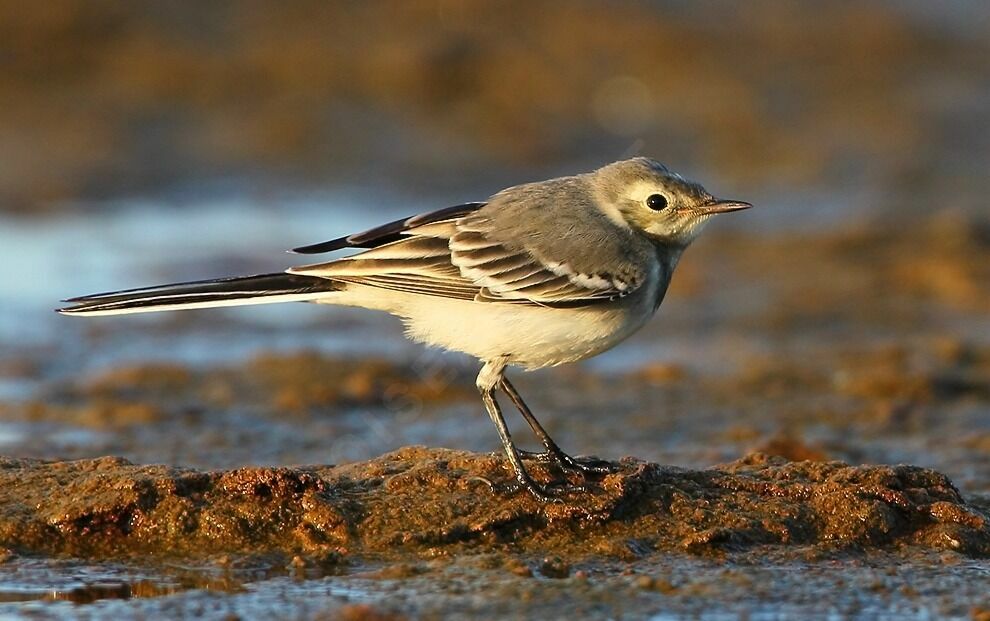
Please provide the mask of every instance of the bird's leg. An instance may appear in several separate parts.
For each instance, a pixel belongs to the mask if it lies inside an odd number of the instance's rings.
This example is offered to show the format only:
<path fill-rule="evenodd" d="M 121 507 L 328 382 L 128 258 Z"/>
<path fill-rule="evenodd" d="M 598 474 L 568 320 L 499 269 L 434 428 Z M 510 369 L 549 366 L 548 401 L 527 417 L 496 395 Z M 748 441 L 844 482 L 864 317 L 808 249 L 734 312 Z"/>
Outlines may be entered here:
<path fill-rule="evenodd" d="M 580 472 L 586 474 L 604 474 L 615 471 L 613 467 L 605 461 L 597 461 L 593 463 L 581 463 L 563 451 L 550 436 L 535 417 L 518 392 L 507 378 L 502 374 L 500 381 L 500 387 L 508 396 L 545 448 L 544 453 L 528 454 L 544 462 L 553 461 L 562 469 Z"/>
<path fill-rule="evenodd" d="M 478 375 L 476 383 L 487 410 L 496 428 L 508 459 L 513 468 L 517 482 L 539 500 L 546 502 L 552 500 L 546 489 L 536 483 L 530 476 L 524 467 L 518 451 L 513 442 L 509 431 L 494 395 L 495 388 L 500 382 L 505 365 L 504 360 L 486 362 Z"/>
<path fill-rule="evenodd" d="M 567 485 L 550 488 L 539 485 L 531 477 L 524 467 L 518 450 L 512 441 L 511 436 L 494 394 L 495 389 L 500 385 L 505 365 L 505 360 L 501 359 L 496 361 L 489 361 L 485 363 L 477 379 L 477 385 L 488 412 L 498 432 L 502 444 L 508 459 L 513 468 L 517 482 L 541 502 L 559 501 L 555 496 L 567 492 L 585 492 L 587 488 L 577 485 Z"/>

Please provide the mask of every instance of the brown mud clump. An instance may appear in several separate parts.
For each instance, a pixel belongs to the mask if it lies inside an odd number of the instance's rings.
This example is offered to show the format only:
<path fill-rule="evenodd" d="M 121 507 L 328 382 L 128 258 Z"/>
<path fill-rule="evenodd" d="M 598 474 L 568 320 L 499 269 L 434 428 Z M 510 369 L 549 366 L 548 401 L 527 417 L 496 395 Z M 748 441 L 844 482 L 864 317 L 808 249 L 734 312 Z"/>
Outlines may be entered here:
<path fill-rule="evenodd" d="M 525 493 L 494 493 L 487 482 L 507 480 L 509 473 L 502 458 L 448 450 L 408 447 L 372 460 L 348 465 L 287 468 L 248 468 L 207 472 L 160 466 L 138 466 L 116 457 L 53 463 L 28 459 L 0 459 L 0 544 L 16 552 L 111 557 L 135 554 L 196 556 L 274 553 L 324 559 L 417 557 L 471 550 L 482 552 L 510 548 L 536 554 L 553 549 L 551 568 L 561 574 L 569 559 L 593 556 L 634 557 L 656 550 L 705 554 L 767 546 L 782 550 L 811 546 L 867 548 L 909 547 L 955 551 L 970 556 L 990 556 L 990 518 L 983 508 L 967 503 L 944 475 L 913 466 L 852 466 L 839 462 L 789 461 L 757 452 L 735 462 L 703 470 L 686 470 L 627 459 L 616 465 L 616 472 L 602 477 L 595 493 L 571 495 L 559 503 L 541 504 Z M 529 465 L 537 478 L 547 482 L 553 473 L 539 463 Z"/>

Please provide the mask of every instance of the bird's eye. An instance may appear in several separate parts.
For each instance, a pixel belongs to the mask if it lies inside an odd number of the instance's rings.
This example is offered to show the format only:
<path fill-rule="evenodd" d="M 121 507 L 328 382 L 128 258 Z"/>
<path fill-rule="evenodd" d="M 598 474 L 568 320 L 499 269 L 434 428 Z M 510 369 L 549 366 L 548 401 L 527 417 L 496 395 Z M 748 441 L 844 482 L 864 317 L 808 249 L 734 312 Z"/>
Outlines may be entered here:
<path fill-rule="evenodd" d="M 646 202 L 648 207 L 653 210 L 658 211 L 662 210 L 668 206 L 667 198 L 661 194 L 653 194 L 648 197 Z"/>

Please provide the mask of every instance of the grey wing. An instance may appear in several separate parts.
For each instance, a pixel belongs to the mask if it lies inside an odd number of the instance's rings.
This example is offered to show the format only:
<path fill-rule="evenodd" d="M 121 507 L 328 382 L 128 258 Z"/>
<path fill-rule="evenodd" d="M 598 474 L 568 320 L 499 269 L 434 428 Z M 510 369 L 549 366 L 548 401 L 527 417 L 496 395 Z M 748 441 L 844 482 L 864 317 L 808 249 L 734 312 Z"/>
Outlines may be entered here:
<path fill-rule="evenodd" d="M 481 212 L 458 219 L 455 232 L 450 239 L 451 263 L 457 266 L 463 276 L 481 287 L 478 299 L 486 301 L 520 301 L 548 305 L 581 305 L 624 297 L 638 288 L 645 277 L 645 270 L 625 264 L 622 275 L 614 273 L 605 265 L 594 271 L 584 272 L 577 270 L 567 257 L 545 255 L 536 244 L 528 244 L 525 234 L 510 240 L 492 233 L 493 220 L 489 215 Z"/>
<path fill-rule="evenodd" d="M 402 237 L 356 255 L 329 262 L 292 268 L 289 273 L 330 278 L 337 281 L 398 291 L 481 302 L 527 304 L 547 306 L 577 306 L 615 299 L 631 293 L 642 283 L 645 270 L 624 264 L 621 276 L 604 271 L 585 273 L 574 270 L 566 260 L 549 259 L 519 242 L 497 240 L 492 231 L 490 218 L 476 211 L 472 214 L 404 228 Z"/>

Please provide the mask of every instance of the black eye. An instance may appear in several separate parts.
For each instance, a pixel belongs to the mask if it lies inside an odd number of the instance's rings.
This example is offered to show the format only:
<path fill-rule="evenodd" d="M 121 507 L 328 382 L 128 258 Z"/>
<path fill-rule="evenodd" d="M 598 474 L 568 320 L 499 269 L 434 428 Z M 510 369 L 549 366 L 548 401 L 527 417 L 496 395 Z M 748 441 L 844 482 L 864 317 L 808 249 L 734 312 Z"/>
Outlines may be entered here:
<path fill-rule="evenodd" d="M 656 211 L 660 211 L 667 207 L 668 203 L 667 199 L 664 195 L 660 194 L 651 194 L 647 199 L 647 206 L 652 209 Z"/>

